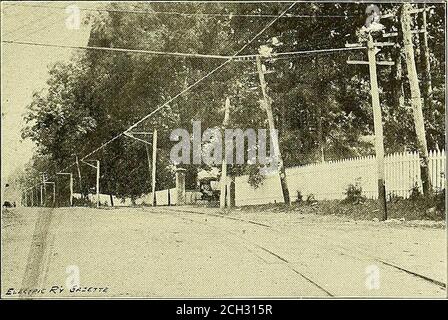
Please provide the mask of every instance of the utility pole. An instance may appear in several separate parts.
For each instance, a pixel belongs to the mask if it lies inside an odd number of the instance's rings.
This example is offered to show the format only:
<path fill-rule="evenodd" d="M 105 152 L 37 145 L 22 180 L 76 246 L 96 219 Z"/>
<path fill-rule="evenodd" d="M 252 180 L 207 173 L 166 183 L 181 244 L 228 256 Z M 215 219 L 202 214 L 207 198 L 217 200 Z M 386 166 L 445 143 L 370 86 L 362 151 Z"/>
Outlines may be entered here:
<path fill-rule="evenodd" d="M 55 206 L 56 200 L 56 183 L 54 182 L 52 182 L 53 186 L 53 206 Z"/>
<path fill-rule="evenodd" d="M 372 104 L 374 116 L 375 147 L 376 152 L 377 164 L 378 194 L 380 210 L 382 214 L 381 220 L 387 220 L 387 210 L 386 199 L 385 182 L 384 159 L 384 151 L 383 130 L 381 110 L 377 80 L 376 61 L 377 48 L 373 44 L 372 36 L 369 33 L 369 39 L 367 43 L 368 47 L 368 55 L 370 79 L 371 88 Z"/>
<path fill-rule="evenodd" d="M 145 144 L 145 145 L 147 157 L 148 171 L 148 177 L 151 173 L 152 172 L 151 163 L 151 152 L 150 147 L 148 143 Z M 148 178 L 148 182 L 150 184 L 152 180 L 151 180 Z"/>
<path fill-rule="evenodd" d="M 424 4 L 423 7 L 422 17 L 423 21 L 422 32 L 423 30 L 423 37 L 422 48 L 424 58 L 425 72 L 425 78 L 427 89 L 427 94 L 429 99 L 431 98 L 432 94 L 432 82 L 430 68 L 430 59 L 428 43 L 427 19 L 426 10 L 426 4 Z"/>
<path fill-rule="evenodd" d="M 80 193 L 82 198 L 83 189 L 82 189 L 81 172 L 80 167 L 77 154 L 75 154 L 76 163 L 77 167 L 79 183 Z"/>
<path fill-rule="evenodd" d="M 158 130 L 154 129 L 153 134 L 152 153 L 152 206 L 156 206 L 156 169 L 157 149 L 157 131 Z"/>
<path fill-rule="evenodd" d="M 421 50 L 421 62 L 423 66 L 423 93 L 424 105 L 427 109 L 432 110 L 432 83 L 430 67 L 430 59 L 428 43 L 427 18 L 427 10 L 426 4 L 423 4 L 421 21 L 422 25 L 421 30 L 419 30 L 419 39 Z"/>
<path fill-rule="evenodd" d="M 347 61 L 348 64 L 369 65 L 369 69 L 371 92 L 371 96 L 374 119 L 375 149 L 377 168 L 378 194 L 378 200 L 380 215 L 379 220 L 387 220 L 387 210 L 386 199 L 385 180 L 384 157 L 384 150 L 383 131 L 382 118 L 378 86 L 376 65 L 393 65 L 394 63 L 390 61 L 376 61 L 376 54 L 381 50 L 376 47 L 379 46 L 389 46 L 394 44 L 388 43 L 375 43 L 371 34 L 369 33 L 367 42 L 368 56 L 368 61 Z M 356 46 L 361 46 L 361 44 L 356 44 Z M 345 45 L 349 47 L 353 45 Z"/>
<path fill-rule="evenodd" d="M 69 184 L 70 192 L 70 206 L 73 206 L 73 175 L 74 174 L 70 173 L 70 180 Z"/>
<path fill-rule="evenodd" d="M 98 159 L 96 162 L 96 186 L 97 204 L 97 208 L 99 208 L 100 204 L 100 180 L 99 182 L 100 176 L 100 162 Z"/>
<path fill-rule="evenodd" d="M 43 185 L 42 189 L 43 193 L 42 192 L 43 196 L 43 201 L 42 205 L 45 206 L 47 205 L 47 200 L 46 202 L 47 198 L 46 187 L 46 181 L 45 174 L 43 171 L 42 176 L 42 185 Z"/>
<path fill-rule="evenodd" d="M 411 14 L 412 7 L 410 3 L 403 3 L 401 22 L 403 33 L 403 39 L 406 59 L 407 75 L 410 84 L 411 100 L 411 105 L 413 110 L 414 122 L 418 143 L 418 147 L 420 159 L 420 165 L 423 193 L 427 196 L 431 194 L 432 189 L 429 177 L 428 160 L 428 152 L 424 124 L 424 120 L 422 108 L 422 103 L 414 55 L 414 50 L 412 41 L 411 18 L 410 12 Z"/>
<path fill-rule="evenodd" d="M 226 201 L 227 179 L 227 163 L 226 159 L 227 155 L 225 151 L 226 148 L 224 148 L 224 153 L 222 159 L 221 179 L 220 180 L 220 209 L 224 209 L 226 205 Z M 225 130 L 227 127 L 229 122 L 230 110 L 230 101 L 229 97 L 227 97 L 225 103 L 225 114 L 223 122 L 222 137 L 223 141 L 225 141 Z"/>
<path fill-rule="evenodd" d="M 279 144 L 275 134 L 272 133 L 276 132 L 274 119 L 272 111 L 271 100 L 267 93 L 267 86 L 264 75 L 264 66 L 259 55 L 257 55 L 256 58 L 257 69 L 259 77 L 260 84 L 263 96 L 265 109 L 266 109 L 269 126 L 270 131 L 271 141 L 274 145 L 275 155 L 278 162 L 278 168 L 279 174 L 283 197 L 285 204 L 290 204 L 290 198 L 289 191 L 287 183 L 286 174 L 281 153 Z"/>
<path fill-rule="evenodd" d="M 428 42 L 427 17 L 427 9 L 426 4 L 423 4 L 422 21 L 422 31 L 420 34 L 421 53 L 422 51 L 421 60 L 424 67 L 423 70 L 423 91 L 424 107 L 430 112 L 427 112 L 429 122 L 433 124 L 435 120 L 432 96 L 433 98 L 432 80 L 431 73 L 430 58 Z M 437 148 L 439 147 L 434 138 L 430 135 L 430 148 L 435 145 Z"/>
<path fill-rule="evenodd" d="M 40 204 L 43 208 L 44 204 L 43 191 L 43 184 L 40 184 Z"/>

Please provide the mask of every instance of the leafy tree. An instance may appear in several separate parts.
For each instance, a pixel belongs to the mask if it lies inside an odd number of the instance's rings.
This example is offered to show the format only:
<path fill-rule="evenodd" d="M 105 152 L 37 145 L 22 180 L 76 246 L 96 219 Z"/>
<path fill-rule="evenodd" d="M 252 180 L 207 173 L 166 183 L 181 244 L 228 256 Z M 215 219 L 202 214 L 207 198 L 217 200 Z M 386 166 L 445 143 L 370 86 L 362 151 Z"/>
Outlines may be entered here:
<path fill-rule="evenodd" d="M 38 155 L 46 155 L 53 171 L 59 170 L 73 162 L 75 153 L 81 158 L 172 98 L 221 64 L 223 60 L 205 59 L 89 50 L 78 54 L 68 63 L 58 63 L 50 69 L 49 90 L 36 93 L 25 118 L 28 124 L 22 135 L 38 143 Z M 347 58 L 365 59 L 365 51 L 349 51 L 311 53 L 288 57 L 278 57 L 264 61 L 267 68 L 273 72 L 266 75 L 269 95 L 273 102 L 273 110 L 286 167 L 318 161 L 372 154 L 373 115 L 371 108 L 368 67 L 347 65 Z M 128 3 L 105 4 L 106 10 L 90 15 L 91 30 L 89 46 L 151 50 L 158 51 L 232 55 L 239 50 L 273 18 L 262 17 L 242 17 L 238 15 L 278 14 L 291 4 L 277 3 L 177 3 Z M 267 128 L 266 114 L 260 102 L 261 90 L 254 90 L 259 84 L 254 61 L 233 61 L 138 125 L 136 131 L 159 130 L 157 180 L 159 189 L 174 186 L 174 168 L 169 159 L 169 152 L 174 143 L 168 139 L 172 129 L 183 128 L 191 131 L 192 121 L 200 120 L 203 128 L 220 127 L 224 116 L 223 108 L 226 97 L 230 97 L 232 105 L 230 128 Z M 261 45 L 269 45 L 277 52 L 343 48 L 346 43 L 359 41 L 357 32 L 365 22 L 365 3 L 299 3 L 287 13 L 304 17 L 283 17 L 266 30 L 240 54 L 256 53 Z M 101 161 L 101 191 L 119 196 L 135 198 L 149 191 L 151 178 L 147 162 L 146 146 L 123 135 L 89 157 Z M 415 149 L 416 141 L 404 68 L 393 68 L 379 68 L 379 80 L 384 121 L 385 147 L 387 152 Z M 426 125 L 430 148 L 444 147 L 444 49 L 444 8 L 438 5 L 428 18 L 430 40 L 433 93 L 431 109 L 425 109 Z M 382 12 L 393 12 L 398 18 L 384 21 L 386 30 L 399 30 L 399 4 L 381 4 Z M 260 183 L 257 166 L 246 165 L 231 167 L 230 175 L 249 173 L 253 182 Z M 85 194 L 95 183 L 95 172 L 81 163 Z M 399 62 L 400 46 L 382 50 L 378 59 L 392 59 Z M 188 184 L 192 189 L 198 166 L 188 165 Z M 154 10 L 173 13 L 165 14 L 135 13 L 139 11 L 150 12 Z M 222 13 L 217 16 L 176 14 Z M 76 175 L 76 165 L 70 168 Z"/>

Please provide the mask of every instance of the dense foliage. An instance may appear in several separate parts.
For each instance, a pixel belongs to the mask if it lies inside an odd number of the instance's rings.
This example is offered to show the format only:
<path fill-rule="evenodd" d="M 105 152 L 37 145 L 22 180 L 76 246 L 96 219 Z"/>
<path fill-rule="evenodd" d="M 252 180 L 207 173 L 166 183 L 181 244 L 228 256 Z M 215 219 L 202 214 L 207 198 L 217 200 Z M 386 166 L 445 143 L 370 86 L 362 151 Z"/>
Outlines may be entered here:
<path fill-rule="evenodd" d="M 53 172 L 73 163 L 75 154 L 81 157 L 116 135 L 219 65 L 223 60 L 191 58 L 88 50 L 79 52 L 67 63 L 59 63 L 51 67 L 47 90 L 35 94 L 26 117 L 29 126 L 23 131 L 23 138 L 29 138 L 36 142 L 38 149 L 34 162 L 46 164 L 37 170 Z M 265 66 L 273 72 L 266 75 L 276 123 L 279 130 L 281 148 L 286 166 L 298 165 L 322 160 L 331 160 L 373 153 L 373 119 L 367 66 L 347 65 L 346 59 L 366 60 L 365 51 L 349 51 L 313 53 L 268 61 Z M 90 15 L 91 33 L 88 46 L 140 49 L 174 52 L 233 55 L 274 17 L 242 17 L 233 15 L 277 15 L 290 5 L 283 3 L 247 3 L 243 4 L 217 3 L 128 3 L 104 4 L 106 10 Z M 158 188 L 173 187 L 173 167 L 169 160 L 169 151 L 173 144 L 168 137 L 173 128 L 184 128 L 191 131 L 191 121 L 200 120 L 203 128 L 220 126 L 224 116 L 223 109 L 225 98 L 230 96 L 232 104 L 230 127 L 251 128 L 267 127 L 266 114 L 260 105 L 261 91 L 252 89 L 259 85 L 254 61 L 231 63 L 171 103 L 137 127 L 138 131 L 159 130 Z M 260 45 L 271 44 L 274 37 L 282 44 L 273 51 L 282 52 L 344 47 L 345 43 L 358 42 L 357 32 L 366 20 L 365 3 L 299 3 L 287 13 L 304 17 L 287 17 L 280 19 L 257 38 L 242 54 L 257 53 Z M 384 48 L 378 57 L 399 61 L 399 67 L 379 67 L 379 80 L 384 121 L 385 147 L 387 152 L 415 150 L 416 141 L 405 71 L 404 61 L 399 59 L 401 43 L 398 36 L 396 46 Z M 122 136 L 89 158 L 101 160 L 101 191 L 124 197 L 136 197 L 148 191 L 150 179 L 145 145 Z M 426 126 L 429 148 L 444 148 L 444 67 L 444 5 L 437 5 L 428 15 L 428 24 L 433 94 L 431 103 L 425 106 Z M 394 13 L 396 17 L 383 22 L 388 30 L 400 30 L 399 4 L 382 4 L 380 10 Z M 84 193 L 95 184 L 94 170 L 81 164 Z M 136 13 L 153 11 L 192 13 L 223 13 L 219 16 Z M 251 166 L 233 167 L 233 174 L 255 171 Z M 421 51 L 417 50 L 418 72 L 423 73 Z M 189 173 L 189 184 L 194 186 L 194 174 Z M 70 169 L 77 176 L 76 165 Z M 416 49 L 421 46 L 416 36 Z M 198 169 L 189 165 L 189 172 Z"/>

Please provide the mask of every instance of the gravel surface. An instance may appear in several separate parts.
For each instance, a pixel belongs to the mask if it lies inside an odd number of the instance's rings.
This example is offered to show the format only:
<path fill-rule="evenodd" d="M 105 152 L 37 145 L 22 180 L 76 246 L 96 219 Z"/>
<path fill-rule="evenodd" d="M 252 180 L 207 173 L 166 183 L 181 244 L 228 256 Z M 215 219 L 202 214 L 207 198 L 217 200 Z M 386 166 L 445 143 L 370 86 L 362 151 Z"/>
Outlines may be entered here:
<path fill-rule="evenodd" d="M 90 208 L 15 208 L 2 213 L 2 298 L 97 297 L 294 297 L 368 296 L 381 297 L 446 297 L 446 236 L 444 225 L 433 225 L 395 221 L 387 222 L 359 221 L 328 215 L 235 211 L 222 215 L 219 209 L 191 207 L 94 209 Z M 73 293 L 69 289 L 73 284 L 79 285 Z"/>

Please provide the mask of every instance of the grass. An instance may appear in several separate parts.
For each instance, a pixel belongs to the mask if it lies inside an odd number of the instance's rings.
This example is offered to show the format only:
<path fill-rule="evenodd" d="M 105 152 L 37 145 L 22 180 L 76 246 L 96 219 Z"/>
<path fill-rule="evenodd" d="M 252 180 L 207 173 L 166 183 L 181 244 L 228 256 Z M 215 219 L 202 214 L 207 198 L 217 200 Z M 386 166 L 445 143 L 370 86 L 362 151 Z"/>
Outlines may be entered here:
<path fill-rule="evenodd" d="M 348 202 L 344 200 L 325 200 L 309 203 L 305 202 L 293 203 L 289 206 L 282 203 L 250 206 L 245 206 L 241 208 L 245 212 L 258 212 L 262 211 L 267 212 L 292 213 L 303 214 L 331 215 L 342 216 L 355 220 L 372 220 L 379 217 L 378 201 L 374 200 L 366 200 L 356 204 Z M 442 207 L 440 204 L 440 199 L 433 199 L 429 201 L 422 196 L 415 199 L 397 199 L 387 202 L 388 215 L 388 219 L 423 220 L 430 220 L 439 221 L 445 219 L 445 211 L 444 198 Z"/>

